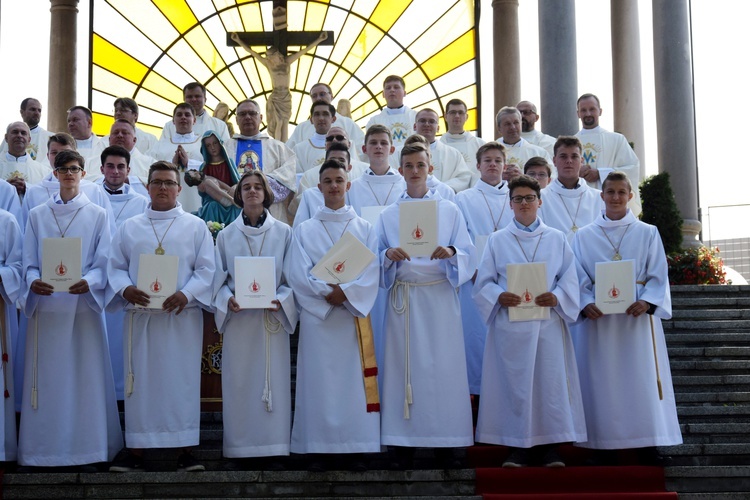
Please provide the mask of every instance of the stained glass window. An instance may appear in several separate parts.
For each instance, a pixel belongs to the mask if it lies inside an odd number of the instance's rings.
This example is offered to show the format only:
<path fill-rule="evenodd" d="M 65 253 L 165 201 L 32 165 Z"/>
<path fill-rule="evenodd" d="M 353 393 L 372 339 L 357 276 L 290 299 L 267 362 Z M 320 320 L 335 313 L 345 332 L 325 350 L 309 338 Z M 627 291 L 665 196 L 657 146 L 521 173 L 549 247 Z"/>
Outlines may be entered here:
<path fill-rule="evenodd" d="M 351 101 L 352 117 L 362 126 L 386 104 L 382 96 L 382 84 L 386 75 L 403 75 L 407 88 L 406 104 L 415 109 L 431 107 L 442 113 L 448 100 L 457 97 L 466 102 L 470 111 L 466 129 L 476 130 L 478 122 L 475 9 L 473 0 L 319 0 L 301 1 L 289 0 L 287 6 L 288 31 L 334 31 L 334 45 L 316 47 L 291 65 L 292 124 L 308 119 L 310 102 L 308 94 L 310 86 L 319 81 L 329 83 L 336 99 L 345 98 Z M 95 115 L 94 132 L 107 135 L 111 124 L 114 98 L 123 96 L 135 98 L 140 107 L 139 126 L 159 136 L 162 125 L 170 119 L 174 106 L 182 100 L 182 86 L 191 81 L 202 82 L 207 88 L 207 107 L 211 112 L 219 102 L 226 102 L 232 110 L 244 98 L 258 99 L 263 109 L 272 87 L 268 71 L 240 47 L 228 47 L 227 32 L 269 32 L 273 31 L 272 2 L 265 0 L 102 0 L 94 2 L 91 70 L 92 86 L 90 104 Z M 302 48 L 289 45 L 289 54 Z M 252 47 L 263 53 L 266 47 Z"/>

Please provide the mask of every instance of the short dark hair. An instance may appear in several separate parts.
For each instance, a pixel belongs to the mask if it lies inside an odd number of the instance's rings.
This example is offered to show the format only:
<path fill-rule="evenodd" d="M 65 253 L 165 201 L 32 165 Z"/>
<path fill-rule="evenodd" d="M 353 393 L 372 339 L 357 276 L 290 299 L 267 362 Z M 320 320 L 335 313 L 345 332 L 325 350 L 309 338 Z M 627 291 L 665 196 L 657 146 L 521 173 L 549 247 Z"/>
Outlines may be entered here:
<path fill-rule="evenodd" d="M 310 115 L 312 116 L 316 107 L 319 106 L 324 106 L 328 107 L 332 117 L 336 117 L 336 110 L 334 106 L 330 103 L 320 100 L 314 102 L 313 103 L 310 109 Z"/>
<path fill-rule="evenodd" d="M 57 168 L 65 166 L 65 164 L 75 160 L 83 170 L 85 166 L 85 159 L 77 151 L 67 150 L 63 150 L 56 155 L 54 162 L 54 167 Z"/>
<path fill-rule="evenodd" d="M 194 107 L 190 104 L 185 102 L 182 102 L 177 104 L 173 110 L 172 116 L 180 109 L 186 109 L 190 110 L 194 117 L 196 114 Z"/>
<path fill-rule="evenodd" d="M 384 125 L 380 124 L 375 124 L 367 128 L 365 135 L 364 144 L 366 145 L 368 140 L 371 135 L 376 134 L 380 134 L 380 133 L 389 135 L 388 136 L 389 141 L 392 145 L 392 134 L 390 128 Z"/>
<path fill-rule="evenodd" d="M 175 174 L 176 181 L 179 182 L 179 171 L 178 167 L 174 164 L 170 162 L 164 161 L 157 161 L 150 166 L 147 179 L 147 183 L 150 183 L 152 176 L 153 172 L 158 171 L 173 171 Z"/>
<path fill-rule="evenodd" d="M 319 82 L 314 84 L 310 87 L 310 91 L 312 91 L 313 88 L 319 86 L 324 86 L 331 95 L 332 95 L 332 91 L 331 87 L 327 84 L 322 82 Z"/>
<path fill-rule="evenodd" d="M 541 189 L 540 185 L 537 180 L 531 177 L 524 175 L 516 177 L 509 181 L 509 196 L 512 197 L 515 189 L 523 187 L 526 187 L 534 190 L 538 198 L 541 199 L 541 195 L 540 193 Z"/>
<path fill-rule="evenodd" d="M 327 169 L 343 169 L 348 180 L 348 175 L 346 171 L 346 167 L 345 167 L 335 160 L 326 160 L 321 166 L 319 172 L 319 179 Z"/>
<path fill-rule="evenodd" d="M 50 144 L 54 142 L 63 145 L 71 146 L 75 149 L 77 148 L 77 144 L 75 139 L 69 134 L 64 132 L 59 132 L 52 135 L 48 138 L 47 145 L 48 150 L 50 145 Z"/>
<path fill-rule="evenodd" d="M 416 136 L 418 138 L 407 143 L 406 141 L 400 153 L 399 161 L 399 165 L 402 165 L 404 156 L 423 152 L 427 154 L 428 162 L 431 160 L 431 154 L 430 147 L 425 143 L 423 136 L 418 134 L 414 134 L 406 140 Z M 423 139 L 423 140 L 419 140 L 419 138 Z"/>
<path fill-rule="evenodd" d="M 547 172 L 548 176 L 552 175 L 551 167 L 545 158 L 536 156 L 529 159 L 524 165 L 524 175 L 531 168 L 539 166 L 545 167 Z"/>
<path fill-rule="evenodd" d="M 446 104 L 445 108 L 446 112 L 446 114 L 450 107 L 451 106 L 463 106 L 464 110 L 464 111 L 468 111 L 468 108 L 465 102 L 460 99 L 456 98 L 453 99 L 449 100 Z"/>
<path fill-rule="evenodd" d="M 139 108 L 137 103 L 134 99 L 126 97 L 118 97 L 114 102 L 115 107 L 119 106 L 124 107 L 128 109 L 137 115 L 139 111 Z"/>
<path fill-rule="evenodd" d="M 563 146 L 570 147 L 577 147 L 582 154 L 583 149 L 582 144 L 577 136 L 559 136 L 554 145 L 553 150 L 553 156 L 556 156 L 558 149 Z"/>
<path fill-rule="evenodd" d="M 604 191 L 607 182 L 615 182 L 622 181 L 626 182 L 628 186 L 629 192 L 633 191 L 632 183 L 625 172 L 616 170 L 610 172 L 607 176 L 602 182 L 602 191 Z"/>
<path fill-rule="evenodd" d="M 25 111 L 27 107 L 30 100 L 34 100 L 39 102 L 39 100 L 35 98 L 31 97 L 26 97 L 28 98 L 23 99 L 21 103 L 20 108 L 21 111 Z"/>
<path fill-rule="evenodd" d="M 481 163 L 481 158 L 483 154 L 490 150 L 499 150 L 502 156 L 505 163 L 506 157 L 506 149 L 503 145 L 498 142 L 494 141 L 490 141 L 482 145 L 477 151 L 476 155 L 476 159 L 477 163 Z"/>
<path fill-rule="evenodd" d="M 193 82 L 186 84 L 183 88 L 183 98 L 187 91 L 192 90 L 196 88 L 200 88 L 204 96 L 206 96 L 206 89 L 204 85 L 198 82 Z"/>
<path fill-rule="evenodd" d="M 113 125 L 117 123 L 127 124 L 133 131 L 134 134 L 135 132 L 135 127 L 130 121 L 123 119 L 117 119 L 113 124 Z"/>
<path fill-rule="evenodd" d="M 267 209 L 273 204 L 275 198 L 273 192 L 270 187 L 267 177 L 262 171 L 258 169 L 249 170 L 244 173 L 238 182 L 233 197 L 234 203 L 239 207 L 244 208 L 244 203 L 242 199 L 242 183 L 248 178 L 254 176 L 258 177 L 263 187 L 264 194 L 263 207 Z"/>
<path fill-rule="evenodd" d="M 76 105 L 67 110 L 68 115 L 69 114 L 77 110 L 81 110 L 87 117 L 87 118 L 91 120 L 93 119 L 93 115 L 90 109 L 84 106 Z"/>
<path fill-rule="evenodd" d="M 105 148 L 100 155 L 101 165 L 102 167 L 106 162 L 106 158 L 110 156 L 116 156 L 125 158 L 127 166 L 129 166 L 131 158 L 130 153 L 126 149 L 121 146 L 117 145 L 113 145 Z"/>
<path fill-rule="evenodd" d="M 592 93 L 584 93 L 578 98 L 577 103 L 577 107 L 580 103 L 580 101 L 589 98 L 594 98 L 596 102 L 598 107 L 601 107 L 599 98 L 595 95 Z"/>
<path fill-rule="evenodd" d="M 347 161 L 350 165 L 351 161 L 351 154 L 349 150 L 344 143 L 337 142 L 333 142 L 328 147 L 325 154 L 325 159 L 327 160 L 330 152 L 335 151 L 344 151 L 347 155 Z"/>
<path fill-rule="evenodd" d="M 392 82 L 399 82 L 404 89 L 405 90 L 406 88 L 404 79 L 400 76 L 396 75 L 389 75 L 384 79 L 383 86 L 385 87 L 386 84 Z"/>

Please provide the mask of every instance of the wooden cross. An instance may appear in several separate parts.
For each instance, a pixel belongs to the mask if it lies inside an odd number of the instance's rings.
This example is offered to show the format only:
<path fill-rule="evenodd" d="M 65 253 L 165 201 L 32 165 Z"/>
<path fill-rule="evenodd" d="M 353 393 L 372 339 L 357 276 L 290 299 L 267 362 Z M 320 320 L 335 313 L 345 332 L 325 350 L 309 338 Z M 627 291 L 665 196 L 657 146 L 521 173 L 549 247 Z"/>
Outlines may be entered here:
<path fill-rule="evenodd" d="M 237 32 L 237 34 L 248 46 L 256 46 L 273 47 L 277 48 L 282 55 L 286 56 L 288 53 L 288 46 L 307 46 L 316 40 L 321 35 L 320 31 L 309 31 L 289 32 L 287 29 L 287 0 L 273 0 L 273 32 Z M 333 31 L 327 31 L 328 37 L 327 39 L 319 43 L 319 45 L 333 45 L 334 41 L 334 36 Z M 240 46 L 236 42 L 231 39 L 232 33 L 227 33 L 227 45 L 233 47 Z"/>

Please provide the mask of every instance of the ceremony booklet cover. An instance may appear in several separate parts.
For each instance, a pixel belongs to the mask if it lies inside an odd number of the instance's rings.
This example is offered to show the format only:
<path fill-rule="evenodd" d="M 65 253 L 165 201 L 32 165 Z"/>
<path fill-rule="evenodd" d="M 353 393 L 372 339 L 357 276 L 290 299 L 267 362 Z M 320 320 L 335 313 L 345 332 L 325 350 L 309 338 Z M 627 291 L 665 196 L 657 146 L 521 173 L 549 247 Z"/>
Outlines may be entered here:
<path fill-rule="evenodd" d="M 399 245 L 410 257 L 425 256 L 430 257 L 438 245 L 438 228 L 437 217 L 438 207 L 437 200 L 418 201 L 399 203 Z"/>
<path fill-rule="evenodd" d="M 82 279 L 82 238 L 42 238 L 42 257 L 41 280 L 45 283 L 52 285 L 55 292 L 68 292 L 70 287 Z"/>
<path fill-rule="evenodd" d="M 549 307 L 540 307 L 535 304 L 536 297 L 548 291 L 546 280 L 546 262 L 535 263 L 507 264 L 507 278 L 508 291 L 521 297 L 521 302 L 519 306 L 509 308 L 509 320 L 512 322 L 538 320 L 546 320 L 550 318 Z"/>
<path fill-rule="evenodd" d="M 275 257 L 258 257 L 244 256 L 234 258 L 235 280 L 235 298 L 241 309 L 260 309 L 273 307 L 272 301 L 276 298 L 276 276 Z"/>
<path fill-rule="evenodd" d="M 136 287 L 150 295 L 150 302 L 146 309 L 161 309 L 165 300 L 176 292 L 177 285 L 178 267 L 179 257 L 172 255 L 141 254 L 139 258 L 139 267 Z"/>
<path fill-rule="evenodd" d="M 372 251 L 350 232 L 348 230 L 329 250 L 311 270 L 313 276 L 327 283 L 336 284 L 347 283 L 357 279 L 364 270 L 376 257 Z"/>
<path fill-rule="evenodd" d="M 635 302 L 635 269 L 633 260 L 623 260 L 610 262 L 597 262 L 595 268 L 595 304 L 603 314 L 614 314 L 625 313 L 628 307 Z"/>
<path fill-rule="evenodd" d="M 377 225 L 380 215 L 388 206 L 374 205 L 376 206 L 366 206 L 361 208 L 361 217 L 368 221 L 373 227 L 377 227 Z"/>

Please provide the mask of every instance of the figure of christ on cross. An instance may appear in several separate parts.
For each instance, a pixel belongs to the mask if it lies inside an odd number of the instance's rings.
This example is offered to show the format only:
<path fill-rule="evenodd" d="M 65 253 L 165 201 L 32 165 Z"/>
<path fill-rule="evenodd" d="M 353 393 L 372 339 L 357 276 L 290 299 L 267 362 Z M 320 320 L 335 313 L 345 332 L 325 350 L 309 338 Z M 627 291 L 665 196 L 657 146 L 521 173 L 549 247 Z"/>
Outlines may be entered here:
<path fill-rule="evenodd" d="M 272 84 L 272 91 L 267 101 L 266 114 L 269 135 L 278 140 L 284 142 L 288 139 L 288 125 L 291 114 L 292 102 L 290 90 L 290 68 L 291 64 L 329 38 L 329 33 L 324 31 L 315 39 L 310 41 L 311 32 L 287 32 L 286 13 L 286 0 L 275 0 L 273 9 L 274 29 L 273 33 L 230 33 L 228 42 L 230 46 L 238 45 L 242 47 L 269 71 Z M 287 55 L 287 48 L 288 44 L 299 45 L 307 45 L 303 49 L 291 55 Z M 250 45 L 269 45 L 264 55 L 253 50 Z M 325 45 L 332 44 L 332 40 Z"/>

